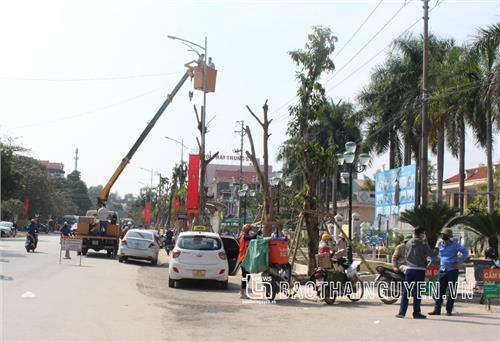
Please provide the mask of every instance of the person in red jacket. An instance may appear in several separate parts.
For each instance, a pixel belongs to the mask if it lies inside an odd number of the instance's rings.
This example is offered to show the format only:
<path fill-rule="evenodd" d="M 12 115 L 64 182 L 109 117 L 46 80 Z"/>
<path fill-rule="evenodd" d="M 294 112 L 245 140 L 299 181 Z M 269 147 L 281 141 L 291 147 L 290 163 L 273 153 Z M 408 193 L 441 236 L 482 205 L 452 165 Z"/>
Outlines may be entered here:
<path fill-rule="evenodd" d="M 252 224 L 244 224 L 243 227 L 239 242 L 239 260 L 241 264 L 244 259 L 247 252 L 250 241 L 256 237 L 255 233 L 252 230 Z M 241 289 L 240 294 L 240 298 L 244 299 L 248 298 L 246 294 L 247 276 L 249 273 L 245 268 L 241 267 L 242 273 Z"/>

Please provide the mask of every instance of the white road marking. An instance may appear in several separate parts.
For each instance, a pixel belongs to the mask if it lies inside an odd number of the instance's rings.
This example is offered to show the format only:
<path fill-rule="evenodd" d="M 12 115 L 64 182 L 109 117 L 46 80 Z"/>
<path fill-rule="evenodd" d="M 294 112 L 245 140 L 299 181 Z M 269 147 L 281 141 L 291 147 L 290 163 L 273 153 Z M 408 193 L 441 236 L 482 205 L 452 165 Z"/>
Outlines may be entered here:
<path fill-rule="evenodd" d="M 35 298 L 36 296 L 35 294 L 29 291 L 28 291 L 23 294 L 22 295 L 23 298 Z"/>

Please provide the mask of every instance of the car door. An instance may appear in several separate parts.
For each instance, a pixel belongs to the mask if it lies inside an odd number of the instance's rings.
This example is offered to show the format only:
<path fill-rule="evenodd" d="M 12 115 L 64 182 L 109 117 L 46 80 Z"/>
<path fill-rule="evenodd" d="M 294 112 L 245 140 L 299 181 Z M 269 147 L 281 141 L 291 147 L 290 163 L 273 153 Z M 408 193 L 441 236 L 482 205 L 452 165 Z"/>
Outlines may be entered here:
<path fill-rule="evenodd" d="M 234 237 L 227 235 L 221 236 L 223 244 L 224 249 L 227 257 L 229 270 L 229 275 L 233 276 L 237 274 L 239 267 L 239 263 L 238 259 L 239 253 L 239 242 Z"/>

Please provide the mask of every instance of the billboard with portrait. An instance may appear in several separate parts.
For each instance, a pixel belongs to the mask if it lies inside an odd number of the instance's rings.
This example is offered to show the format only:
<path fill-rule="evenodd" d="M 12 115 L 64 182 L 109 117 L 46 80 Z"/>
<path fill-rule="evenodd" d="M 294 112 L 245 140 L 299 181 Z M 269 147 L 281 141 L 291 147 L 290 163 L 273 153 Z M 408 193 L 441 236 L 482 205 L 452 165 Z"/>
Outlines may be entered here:
<path fill-rule="evenodd" d="M 416 165 L 409 165 L 406 166 L 377 173 L 375 177 L 375 220 L 380 215 L 388 217 L 391 215 L 398 215 L 402 212 L 413 209 L 415 205 L 416 183 Z"/>

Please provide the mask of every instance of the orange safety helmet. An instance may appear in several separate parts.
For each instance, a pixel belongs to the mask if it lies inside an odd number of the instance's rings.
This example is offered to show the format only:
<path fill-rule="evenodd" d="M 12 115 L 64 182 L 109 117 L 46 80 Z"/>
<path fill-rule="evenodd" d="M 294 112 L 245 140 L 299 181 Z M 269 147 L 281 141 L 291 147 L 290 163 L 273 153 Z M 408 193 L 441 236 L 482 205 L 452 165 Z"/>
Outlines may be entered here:
<path fill-rule="evenodd" d="M 250 224 L 244 224 L 243 227 L 243 231 L 246 232 L 247 232 L 252 229 L 253 226 Z"/>

